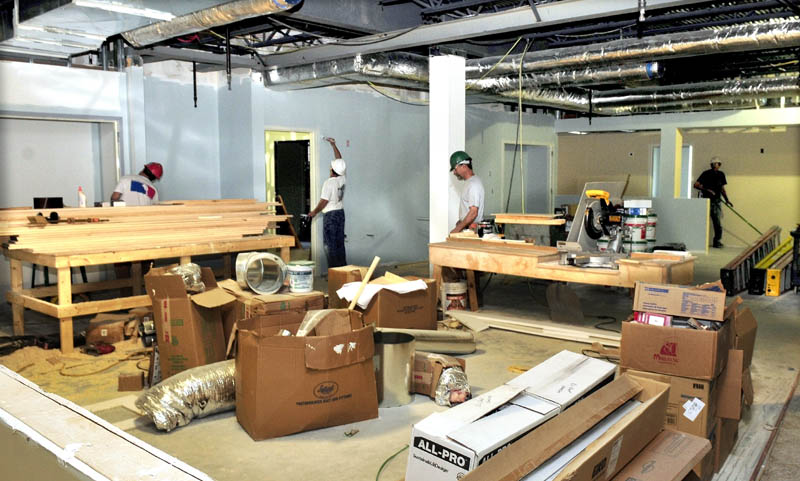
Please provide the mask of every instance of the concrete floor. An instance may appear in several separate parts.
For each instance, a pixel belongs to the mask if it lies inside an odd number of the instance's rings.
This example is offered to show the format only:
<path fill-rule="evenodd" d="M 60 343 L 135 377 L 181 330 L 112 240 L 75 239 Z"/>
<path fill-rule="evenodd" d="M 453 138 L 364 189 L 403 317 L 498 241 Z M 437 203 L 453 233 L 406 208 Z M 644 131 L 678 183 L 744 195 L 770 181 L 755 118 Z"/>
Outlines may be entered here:
<path fill-rule="evenodd" d="M 219 480 L 262 479 L 266 480 L 317 479 L 335 480 L 374 479 L 383 462 L 409 442 L 410 426 L 431 413 L 445 409 L 417 394 L 413 403 L 402 407 L 381 409 L 377 419 L 269 440 L 255 442 L 242 430 L 232 411 L 196 421 L 170 433 L 158 432 L 152 425 L 140 424 L 129 432 Z M 757 402 L 741 421 L 739 443 L 725 468 L 715 479 L 750 479 L 757 459 L 775 429 L 775 423 L 800 369 L 800 296 L 787 292 L 780 298 L 742 295 L 760 323 L 752 369 Z M 580 352 L 587 345 L 492 329 L 477 334 L 478 350 L 467 356 L 467 370 L 474 394 L 479 394 L 514 377 L 511 366 L 531 366 L 564 349 Z M 543 320 L 549 318 L 545 300 L 546 283 L 495 275 L 484 294 L 484 309 Z M 775 438 L 772 450 L 766 460 L 761 480 L 796 480 L 800 461 L 797 448 L 800 443 L 800 398 L 796 393 Z M 617 320 L 606 327 L 619 328 L 619 321 L 631 313 L 631 299 L 628 290 L 576 285 L 575 289 L 588 319 L 595 317 L 598 323 L 607 320 L 598 316 L 612 316 Z M 738 253 L 740 249 L 724 248 L 698 257 L 694 279 L 699 283 L 719 279 L 719 268 Z M 407 455 L 405 450 L 387 464 L 379 479 L 394 481 L 404 479 Z M 35 333 L 56 332 L 56 322 L 26 313 L 26 326 Z M 10 309 L 4 304 L 0 309 L 0 335 L 7 335 L 11 329 Z M 426 274 L 426 263 L 390 269 L 397 274 Z M 76 392 L 55 392 L 70 399 L 78 397 Z M 360 430 L 355 436 L 347 437 L 343 434 L 354 428 Z M 314 287 L 324 291 L 324 280 L 320 280 Z"/>

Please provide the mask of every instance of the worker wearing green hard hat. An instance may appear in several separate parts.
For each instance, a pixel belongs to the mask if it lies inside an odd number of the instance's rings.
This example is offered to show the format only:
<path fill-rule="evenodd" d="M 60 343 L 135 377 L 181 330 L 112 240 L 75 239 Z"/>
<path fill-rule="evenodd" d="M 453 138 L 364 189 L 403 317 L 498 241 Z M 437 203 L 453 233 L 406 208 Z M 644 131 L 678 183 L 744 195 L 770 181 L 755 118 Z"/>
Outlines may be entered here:
<path fill-rule="evenodd" d="M 476 228 L 475 224 L 482 219 L 484 206 L 484 198 L 485 194 L 484 187 L 480 178 L 473 172 L 471 156 L 464 151 L 457 151 L 451 154 L 450 159 L 451 170 L 458 179 L 465 181 L 466 184 L 462 192 L 459 205 L 459 219 L 451 233 L 457 233 L 469 228 Z"/>

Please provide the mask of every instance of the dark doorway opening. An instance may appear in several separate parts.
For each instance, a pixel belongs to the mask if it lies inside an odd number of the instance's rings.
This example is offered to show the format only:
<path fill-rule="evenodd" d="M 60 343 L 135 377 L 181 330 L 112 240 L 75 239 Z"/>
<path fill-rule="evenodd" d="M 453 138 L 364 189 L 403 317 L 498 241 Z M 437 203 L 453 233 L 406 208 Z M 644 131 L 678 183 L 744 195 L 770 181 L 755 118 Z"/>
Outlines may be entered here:
<path fill-rule="evenodd" d="M 275 188 L 276 194 L 282 197 L 288 213 L 292 215 L 291 222 L 301 242 L 310 242 L 311 238 L 310 227 L 303 228 L 299 218 L 310 211 L 310 159 L 309 154 L 310 144 L 309 140 L 298 140 L 296 141 L 278 141 L 274 143 L 275 161 Z M 286 235 L 292 235 L 287 223 L 280 223 L 277 234 Z"/>

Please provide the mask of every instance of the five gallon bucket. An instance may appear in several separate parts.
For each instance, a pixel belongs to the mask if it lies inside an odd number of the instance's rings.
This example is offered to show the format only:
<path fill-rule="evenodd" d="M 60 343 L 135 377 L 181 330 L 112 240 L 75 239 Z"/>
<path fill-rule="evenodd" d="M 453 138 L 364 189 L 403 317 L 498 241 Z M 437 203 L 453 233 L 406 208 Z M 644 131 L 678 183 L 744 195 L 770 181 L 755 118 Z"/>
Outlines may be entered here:
<path fill-rule="evenodd" d="M 609 237 L 605 235 L 600 237 L 597 241 L 597 245 L 598 249 L 600 252 L 604 252 L 608 250 L 610 239 Z"/>
<path fill-rule="evenodd" d="M 288 266 L 288 270 L 290 291 L 297 293 L 311 292 L 313 289 L 313 283 L 314 265 L 313 261 L 291 261 Z"/>
<path fill-rule="evenodd" d="M 253 252 L 239 253 L 236 258 L 236 279 L 238 284 L 244 288 L 249 288 L 259 294 L 271 294 L 276 292 L 282 287 L 286 274 L 286 266 L 281 258 L 271 253 Z"/>
<path fill-rule="evenodd" d="M 655 212 L 650 212 L 647 216 L 646 239 L 648 246 L 648 252 L 653 252 L 656 242 L 656 232 L 657 216 Z"/>
<path fill-rule="evenodd" d="M 415 340 L 413 336 L 404 333 L 375 332 L 374 336 L 375 346 L 375 354 L 373 358 L 376 378 L 379 407 L 393 407 L 406 405 L 413 400 L 412 390 L 413 386 L 413 372 L 415 349 Z"/>
<path fill-rule="evenodd" d="M 467 310 L 467 285 L 466 281 L 460 281 L 458 282 L 444 282 L 443 284 L 445 304 L 445 310 Z"/>

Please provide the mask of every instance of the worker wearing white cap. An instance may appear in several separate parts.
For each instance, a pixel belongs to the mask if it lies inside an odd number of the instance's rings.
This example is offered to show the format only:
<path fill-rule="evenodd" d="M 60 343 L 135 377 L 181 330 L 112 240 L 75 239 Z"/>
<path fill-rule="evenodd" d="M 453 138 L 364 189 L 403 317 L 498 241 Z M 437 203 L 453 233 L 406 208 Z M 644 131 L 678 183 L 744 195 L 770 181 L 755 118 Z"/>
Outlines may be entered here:
<path fill-rule="evenodd" d="M 346 164 L 333 138 L 326 137 L 325 140 L 331 145 L 335 158 L 331 162 L 330 177 L 324 182 L 318 205 L 307 215 L 312 218 L 321 211 L 324 215 L 323 220 L 323 238 L 329 267 L 338 267 L 347 265 L 344 241 L 345 237 L 345 214 L 343 208 L 343 201 L 346 179 L 345 175 L 346 169 Z"/>
<path fill-rule="evenodd" d="M 722 163 L 720 158 L 715 156 L 710 161 L 710 168 L 702 173 L 694 184 L 694 188 L 699 190 L 702 197 L 710 199 L 710 216 L 714 230 L 713 245 L 714 248 L 720 248 L 724 245 L 721 243 L 722 231 L 721 219 L 722 215 L 721 205 L 722 197 L 731 208 L 733 205 L 729 200 L 724 186 L 727 184 L 725 175 L 720 169 Z"/>

